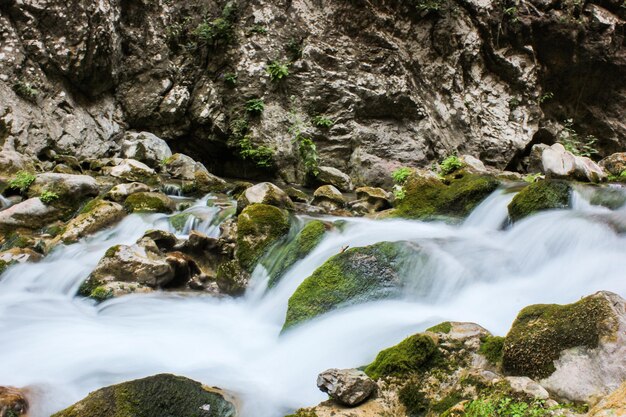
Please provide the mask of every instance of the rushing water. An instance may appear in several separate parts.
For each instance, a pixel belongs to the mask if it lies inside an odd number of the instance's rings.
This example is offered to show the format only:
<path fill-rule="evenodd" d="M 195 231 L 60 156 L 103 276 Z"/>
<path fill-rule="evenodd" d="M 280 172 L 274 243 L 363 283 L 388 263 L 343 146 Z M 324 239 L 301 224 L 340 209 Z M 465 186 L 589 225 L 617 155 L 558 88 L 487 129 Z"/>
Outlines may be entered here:
<path fill-rule="evenodd" d="M 175 373 L 235 392 L 242 401 L 243 416 L 266 417 L 282 416 L 291 409 L 317 403 L 326 397 L 314 386 L 317 373 L 330 367 L 356 367 L 370 362 L 379 350 L 437 322 L 448 320 L 477 322 L 497 334 L 505 334 L 520 308 L 533 303 L 567 303 L 604 288 L 626 296 L 626 238 L 608 225 L 625 221 L 626 210 L 613 211 L 588 204 L 578 193 L 574 197 L 574 209 L 541 213 L 507 228 L 506 207 L 513 195 L 498 191 L 489 198 L 461 225 L 398 220 L 346 219 L 346 226 L 332 231 L 308 257 L 293 266 L 275 288 L 266 291 L 267 276 L 260 266 L 255 271 L 249 292 L 240 299 L 219 299 L 203 296 L 182 296 L 169 293 L 127 296 L 98 305 L 72 295 L 110 245 L 132 244 L 149 228 L 171 229 L 166 215 L 129 216 L 115 227 L 74 245 L 60 248 L 40 263 L 14 266 L 3 275 L 0 284 L 0 385 L 30 386 L 36 397 L 32 417 L 46 416 L 84 397 L 89 391 L 118 382 L 163 372 Z M 375 302 L 339 310 L 280 335 L 289 297 L 300 283 L 328 258 L 347 246 L 356 247 L 383 241 L 414 241 L 429 257 L 416 263 L 403 299 Z M 205 198 L 186 210 L 196 220 L 188 220 L 181 235 L 195 227 L 215 237 L 218 223 L 233 212 L 216 204 L 207 207 Z"/>

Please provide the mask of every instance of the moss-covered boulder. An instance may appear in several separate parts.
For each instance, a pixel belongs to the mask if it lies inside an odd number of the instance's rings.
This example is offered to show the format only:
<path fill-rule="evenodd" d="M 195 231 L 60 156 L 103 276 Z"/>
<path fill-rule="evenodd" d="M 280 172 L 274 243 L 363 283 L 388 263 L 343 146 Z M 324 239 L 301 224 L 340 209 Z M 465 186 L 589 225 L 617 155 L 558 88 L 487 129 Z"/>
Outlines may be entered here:
<path fill-rule="evenodd" d="M 570 194 L 571 188 L 569 184 L 563 181 L 551 180 L 542 180 L 531 184 L 527 186 L 514 197 L 508 207 L 509 215 L 512 221 L 516 221 L 543 210 L 568 208 L 570 203 Z"/>
<path fill-rule="evenodd" d="M 439 357 L 439 351 L 434 341 L 430 336 L 422 334 L 418 334 L 409 337 L 397 345 L 380 352 L 372 363 L 365 368 L 366 374 L 372 378 L 377 379 L 387 376 L 394 376 L 398 377 L 422 370 L 432 365 L 435 360 Z"/>
<path fill-rule="evenodd" d="M 373 300 L 388 298 L 398 295 L 403 285 L 403 280 L 401 274 L 404 258 L 415 252 L 407 242 L 382 242 L 371 246 L 352 248 L 330 258 L 299 286 L 289 300 L 284 329 L 303 322 L 342 306 L 350 305 Z"/>
<path fill-rule="evenodd" d="M 250 272 L 268 248 L 288 233 L 290 228 L 288 212 L 279 208 L 270 205 L 262 204 L 252 204 L 244 209 L 238 217 L 237 238 L 237 249 L 236 256 L 241 266 Z"/>
<path fill-rule="evenodd" d="M 64 410 L 53 415 L 53 417 L 230 417 L 236 415 L 235 405 L 225 399 L 223 394 L 216 389 L 210 389 L 195 381 L 183 377 L 166 374 L 161 374 L 155 376 L 122 383 L 100 389 L 91 393 L 84 399 Z"/>
<path fill-rule="evenodd" d="M 626 349 L 626 301 L 616 294 L 605 292 L 600 292 L 569 305 L 542 304 L 526 307 L 518 315 L 504 341 L 502 361 L 503 368 L 508 374 L 528 376 L 540 380 L 544 387 L 562 397 L 575 401 L 591 401 L 599 394 L 607 394 L 618 386 L 626 377 L 626 370 L 623 365 Z"/>
<path fill-rule="evenodd" d="M 434 219 L 442 217 L 465 217 L 498 187 L 499 182 L 495 177 L 480 175 L 474 175 L 465 173 L 457 178 L 450 179 L 445 182 L 438 178 L 423 176 L 416 174 L 411 175 L 407 180 L 404 186 L 404 197 L 396 201 L 396 207 L 393 213 L 393 217 L 398 217 L 418 219 Z"/>
<path fill-rule="evenodd" d="M 99 199 L 95 199 L 92 204 L 87 204 L 80 214 L 69 222 L 62 232 L 55 240 L 57 242 L 62 242 L 66 244 L 73 243 L 86 236 L 113 225 L 122 219 L 127 214 L 122 205 L 112 202 Z"/>
<path fill-rule="evenodd" d="M 131 195 L 125 200 L 124 205 L 127 211 L 131 213 L 172 213 L 175 209 L 175 204 L 169 197 L 162 193 L 148 192 L 139 192 Z"/>
<path fill-rule="evenodd" d="M 285 272 L 298 261 L 307 256 L 321 241 L 330 225 L 318 220 L 314 220 L 307 223 L 289 243 L 281 248 L 281 252 L 276 254 L 272 260 L 266 264 L 270 275 L 268 286 L 270 289 L 279 282 Z"/>

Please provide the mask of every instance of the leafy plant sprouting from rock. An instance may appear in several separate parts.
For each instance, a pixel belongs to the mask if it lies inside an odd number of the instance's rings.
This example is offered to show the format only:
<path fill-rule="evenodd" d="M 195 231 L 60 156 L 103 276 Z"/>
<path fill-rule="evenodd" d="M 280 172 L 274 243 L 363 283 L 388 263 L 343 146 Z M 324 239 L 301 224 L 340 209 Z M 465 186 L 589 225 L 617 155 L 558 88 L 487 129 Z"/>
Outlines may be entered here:
<path fill-rule="evenodd" d="M 247 112 L 254 115 L 258 115 L 262 113 L 265 109 L 265 105 L 263 100 L 259 98 L 255 98 L 247 101 L 245 105 L 245 108 Z"/>
<path fill-rule="evenodd" d="M 270 148 L 266 146 L 256 146 L 252 143 L 252 139 L 249 133 L 249 121 L 245 118 L 238 118 L 233 120 L 230 124 L 231 141 L 237 149 L 238 155 L 244 160 L 251 160 L 258 168 L 269 168 L 273 166 L 274 162 L 274 151 Z"/>
<path fill-rule="evenodd" d="M 317 148 L 313 140 L 303 133 L 304 127 L 304 123 L 295 110 L 291 112 L 292 124 L 289 130 L 294 136 L 293 140 L 297 146 L 301 160 L 304 166 L 306 174 L 315 178 L 319 174 L 318 163 L 318 157 Z"/>
<path fill-rule="evenodd" d="M 221 16 L 213 20 L 204 20 L 192 31 L 192 35 L 196 40 L 198 45 L 202 46 L 217 47 L 224 44 L 228 44 L 232 39 L 233 35 L 233 27 L 237 17 L 237 9 L 233 2 L 229 2 L 222 11 Z"/>
<path fill-rule="evenodd" d="M 42 202 L 47 205 L 52 203 L 52 202 L 56 201 L 60 198 L 58 194 L 57 193 L 52 191 L 46 190 L 47 191 L 43 191 L 39 197 Z"/>
<path fill-rule="evenodd" d="M 328 128 L 332 127 L 334 123 L 333 120 L 323 115 L 318 115 L 314 117 L 313 117 L 312 121 L 315 126 L 322 128 Z"/>
<path fill-rule="evenodd" d="M 394 180 L 395 184 L 393 188 L 393 193 L 396 199 L 401 200 L 406 196 L 406 192 L 404 188 L 405 183 L 412 171 L 409 167 L 401 167 L 392 172 L 392 179 Z"/>
<path fill-rule="evenodd" d="M 266 70 L 271 80 L 276 82 L 281 80 L 285 78 L 289 75 L 288 64 L 283 63 L 278 61 L 273 61 L 267 65 Z"/>
<path fill-rule="evenodd" d="M 13 86 L 13 90 L 17 95 L 25 100 L 35 103 L 37 99 L 39 94 L 38 90 L 28 83 L 21 81 L 17 81 Z"/>
<path fill-rule="evenodd" d="M 237 83 L 237 74 L 228 72 L 230 73 L 225 73 L 223 76 L 224 81 L 227 85 L 232 87 L 236 85 Z"/>
<path fill-rule="evenodd" d="M 591 157 L 598 154 L 598 151 L 595 146 L 597 142 L 597 138 L 592 135 L 580 136 L 573 127 L 574 124 L 573 119 L 567 119 L 564 123 L 564 127 L 558 135 L 558 140 L 564 147 L 568 151 L 577 156 Z"/>
<path fill-rule="evenodd" d="M 298 60 L 302 57 L 303 44 L 303 40 L 299 40 L 292 37 L 285 46 L 285 50 L 289 55 L 290 62 L 294 62 Z"/>
<path fill-rule="evenodd" d="M 455 155 L 451 155 L 442 161 L 439 166 L 440 173 L 443 175 L 447 175 L 463 167 L 464 163 Z"/>
<path fill-rule="evenodd" d="M 35 180 L 35 175 L 29 172 L 25 171 L 21 171 L 16 173 L 14 177 L 9 181 L 9 188 L 16 190 L 24 194 Z"/>

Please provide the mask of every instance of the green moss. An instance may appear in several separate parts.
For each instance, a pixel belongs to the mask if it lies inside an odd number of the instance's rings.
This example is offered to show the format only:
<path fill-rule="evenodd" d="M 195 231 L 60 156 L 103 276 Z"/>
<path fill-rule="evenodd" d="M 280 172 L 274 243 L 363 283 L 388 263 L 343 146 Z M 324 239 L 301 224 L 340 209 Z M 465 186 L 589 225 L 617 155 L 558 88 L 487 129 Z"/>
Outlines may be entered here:
<path fill-rule="evenodd" d="M 439 166 L 440 171 L 442 175 L 448 175 L 455 171 L 460 169 L 465 165 L 457 156 L 453 155 L 444 159 Z"/>
<path fill-rule="evenodd" d="M 188 219 L 191 215 L 190 213 L 179 213 L 169 218 L 169 222 L 172 227 L 177 231 L 182 231 Z"/>
<path fill-rule="evenodd" d="M 28 248 L 33 246 L 34 242 L 28 237 L 24 235 L 21 235 L 17 233 L 9 233 L 5 240 L 4 244 L 0 247 L 0 251 L 8 250 L 14 248 Z"/>
<path fill-rule="evenodd" d="M 115 245 L 107 249 L 104 256 L 108 258 L 115 257 L 121 248 L 121 245 Z"/>
<path fill-rule="evenodd" d="M 0 275 L 2 275 L 11 264 L 8 262 L 4 260 L 0 260 Z"/>
<path fill-rule="evenodd" d="M 421 334 L 416 334 L 405 339 L 397 345 L 380 352 L 372 363 L 365 368 L 365 373 L 373 379 L 377 379 L 389 376 L 402 377 L 412 373 L 422 371 L 427 369 L 435 364 L 439 358 L 440 354 L 436 345 L 431 337 Z"/>
<path fill-rule="evenodd" d="M 374 245 L 349 249 L 344 252 L 330 258 L 299 286 L 289 300 L 286 318 L 283 330 L 342 306 L 373 300 L 387 298 L 397 294 L 402 283 L 399 276 L 402 265 L 402 260 L 408 251 L 405 242 L 382 242 Z"/>
<path fill-rule="evenodd" d="M 35 175 L 29 172 L 25 171 L 19 171 L 10 179 L 8 184 L 10 189 L 18 190 L 21 194 L 25 193 L 34 181 L 35 181 L 36 177 Z"/>
<path fill-rule="evenodd" d="M 318 417 L 316 413 L 314 411 L 303 409 L 299 409 L 293 414 L 291 414 L 284 417 Z"/>
<path fill-rule="evenodd" d="M 150 377 L 122 383 L 101 389 L 91 393 L 86 398 L 64 410 L 52 416 L 57 417 L 153 417 L 157 416 L 166 417 L 233 417 L 236 412 L 234 406 L 228 402 L 218 393 L 209 391 L 199 383 L 186 378 L 163 374 Z"/>
<path fill-rule="evenodd" d="M 424 393 L 420 389 L 419 385 L 410 382 L 398 391 L 398 397 L 401 404 L 405 406 L 408 417 L 418 417 L 424 415 L 429 408 L 430 404 Z"/>
<path fill-rule="evenodd" d="M 113 297 L 113 292 L 112 290 L 102 286 L 98 286 L 90 293 L 89 297 L 99 302 L 102 302 L 107 300 Z"/>
<path fill-rule="evenodd" d="M 611 188 L 603 187 L 595 190 L 589 202 L 593 205 L 603 206 L 612 210 L 615 210 L 622 207 L 626 204 L 626 194 L 622 190 L 618 189 Z"/>
<path fill-rule="evenodd" d="M 551 180 L 543 180 L 531 184 L 526 187 L 515 196 L 508 207 L 509 215 L 512 221 L 516 221 L 543 210 L 554 209 L 563 209 L 569 207 L 570 193 L 570 187 L 566 182 Z"/>
<path fill-rule="evenodd" d="M 78 290 L 77 295 L 84 297 L 90 297 L 93 292 L 99 287 L 105 283 L 101 281 L 89 278 L 82 282 Z"/>
<path fill-rule="evenodd" d="M 429 178 L 412 175 L 407 179 L 403 187 L 404 195 L 402 199 L 398 200 L 393 216 L 400 217 L 422 219 L 432 219 L 440 216 L 465 217 L 478 205 L 497 188 L 499 184 L 498 180 L 492 177 L 468 174 L 464 174 L 459 179 L 452 179 L 448 185 L 436 178 Z"/>
<path fill-rule="evenodd" d="M 457 391 L 453 391 L 447 395 L 442 399 L 438 402 L 431 405 L 430 409 L 436 413 L 439 414 L 443 413 L 453 407 L 457 404 L 465 399 L 462 393 Z"/>
<path fill-rule="evenodd" d="M 289 244 L 284 247 L 279 255 L 278 260 L 269 268 L 270 272 L 270 278 L 267 287 L 271 288 L 276 285 L 285 272 L 298 261 L 302 259 L 312 251 L 321 241 L 326 231 L 326 225 L 317 219 L 306 224 L 304 227 Z"/>
<path fill-rule="evenodd" d="M 560 355 L 563 350 L 579 346 L 590 348 L 597 347 L 601 336 L 616 329 L 617 325 L 614 320 L 609 301 L 600 296 L 590 296 L 572 304 L 566 305 L 542 304 L 526 307 L 520 312 L 505 339 L 503 350 L 503 369 L 512 375 L 522 375 L 537 379 L 545 378 L 553 373 L 555 369 L 554 362 Z"/>
<path fill-rule="evenodd" d="M 481 344 L 479 349 L 479 353 L 483 354 L 490 363 L 494 364 L 500 364 L 502 357 L 502 353 L 504 342 L 504 338 L 497 336 L 486 336 L 481 339 Z"/>
<path fill-rule="evenodd" d="M 289 229 L 289 217 L 287 212 L 276 207 L 263 204 L 252 204 L 244 209 L 238 217 L 237 242 L 237 258 L 241 266 L 245 269 L 249 271 L 253 269 L 257 262 L 270 246 L 288 233 Z"/>
<path fill-rule="evenodd" d="M 447 321 L 446 321 L 427 329 L 428 332 L 438 333 L 449 334 L 452 328 L 451 322 Z"/>
<path fill-rule="evenodd" d="M 90 212 L 94 210 L 99 204 L 102 200 L 101 198 L 95 198 L 86 202 L 86 203 L 81 209 L 79 213 L 80 214 L 85 214 Z"/>
<path fill-rule="evenodd" d="M 143 212 L 171 213 L 173 210 L 170 204 L 168 204 L 168 199 L 166 196 L 156 193 L 141 192 L 130 195 L 125 201 L 124 206 L 130 213 Z"/>
<path fill-rule="evenodd" d="M 60 198 L 58 194 L 58 193 L 51 191 L 43 191 L 39 197 L 42 202 L 47 205 L 48 205 L 56 201 Z"/>

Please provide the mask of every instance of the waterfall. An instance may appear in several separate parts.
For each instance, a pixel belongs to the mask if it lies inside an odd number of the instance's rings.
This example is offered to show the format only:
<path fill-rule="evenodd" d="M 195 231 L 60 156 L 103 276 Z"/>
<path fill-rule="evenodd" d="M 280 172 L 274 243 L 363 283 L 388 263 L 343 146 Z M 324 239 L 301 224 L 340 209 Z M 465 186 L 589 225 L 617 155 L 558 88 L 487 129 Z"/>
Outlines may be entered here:
<path fill-rule="evenodd" d="M 331 230 L 309 255 L 291 267 L 276 286 L 266 292 L 267 274 L 260 265 L 254 272 L 252 284 L 245 297 L 230 299 L 162 293 L 130 295 L 99 304 L 73 295 L 110 245 L 134 243 L 148 228 L 171 230 L 170 215 L 130 215 L 116 226 L 70 246 L 61 246 L 39 263 L 11 266 L 0 279 L 0 385 L 31 386 L 38 397 L 30 416 L 44 417 L 69 405 L 102 386 L 163 372 L 179 374 L 234 392 L 242 401 L 242 417 L 281 417 L 294 408 L 318 403 L 327 397 L 315 387 L 316 374 L 330 367 L 354 367 L 369 363 L 381 349 L 397 343 L 405 337 L 444 320 L 477 322 L 500 336 L 506 333 L 520 308 L 533 303 L 568 303 L 601 289 L 626 295 L 626 237 L 615 229 L 614 217 L 624 220 L 626 212 L 577 203 L 574 209 L 542 212 L 503 229 L 511 193 L 496 191 L 461 225 L 403 220 L 374 220 L 344 217 L 345 226 Z M 404 295 L 399 299 L 373 302 L 334 311 L 280 335 L 289 298 L 306 277 L 343 248 L 367 245 L 382 241 L 408 241 L 418 245 L 427 256 L 409 271 Z M 220 205 L 209 196 L 183 211 L 193 217 L 178 234 L 182 237 L 195 227 L 216 237 L 219 222 L 233 215 L 231 208 Z"/>
<path fill-rule="evenodd" d="M 0 195 L 0 210 L 6 209 L 12 205 L 11 201 L 5 197 L 1 194 Z"/>

